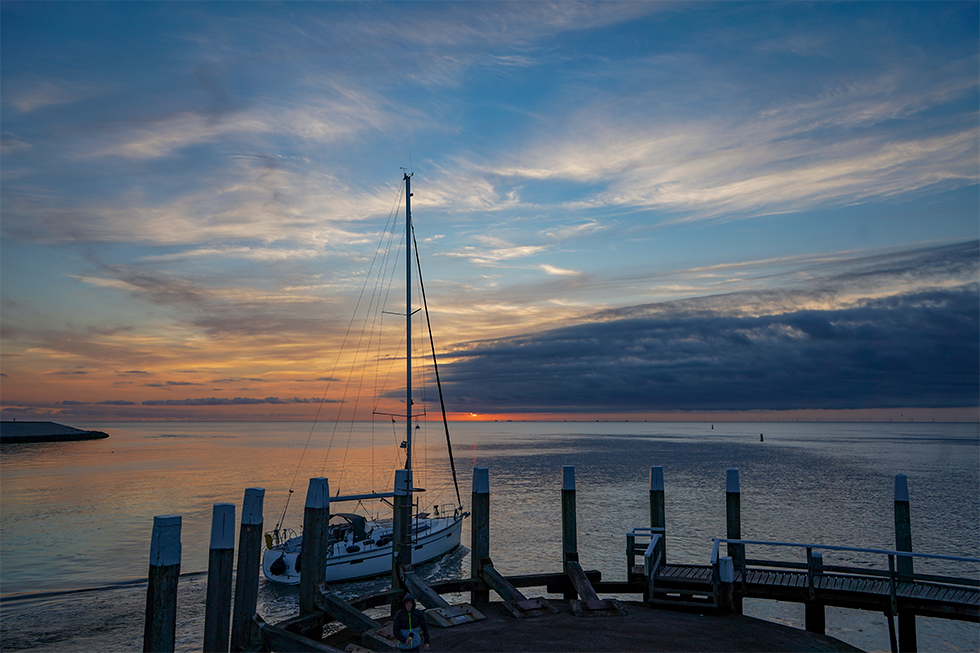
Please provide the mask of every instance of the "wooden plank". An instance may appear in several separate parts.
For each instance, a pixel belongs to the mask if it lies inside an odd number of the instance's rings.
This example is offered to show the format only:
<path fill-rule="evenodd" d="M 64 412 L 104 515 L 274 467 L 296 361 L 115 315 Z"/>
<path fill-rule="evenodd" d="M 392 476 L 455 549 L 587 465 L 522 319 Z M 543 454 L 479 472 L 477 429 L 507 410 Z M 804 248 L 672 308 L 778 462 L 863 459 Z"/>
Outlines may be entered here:
<path fill-rule="evenodd" d="M 355 632 L 362 633 L 382 627 L 380 624 L 352 606 L 346 601 L 327 590 L 322 583 L 319 587 L 319 595 L 316 602 L 320 609 Z"/>
<path fill-rule="evenodd" d="M 576 591 L 583 601 L 598 601 L 599 598 L 588 579 L 584 571 L 578 562 L 570 560 L 566 564 L 567 573 L 570 580 Z"/>
<path fill-rule="evenodd" d="M 527 597 L 497 572 L 493 566 L 492 561 L 488 558 L 483 558 L 481 566 L 481 577 L 504 601 L 519 602 L 527 600 Z"/>
<path fill-rule="evenodd" d="M 676 578 L 681 579 L 687 579 L 690 575 L 692 571 L 690 567 L 681 567 L 678 571 Z"/>
<path fill-rule="evenodd" d="M 403 581 L 408 590 L 413 594 L 418 602 L 428 608 L 449 608 L 450 604 L 435 592 L 412 571 L 407 571 L 402 574 Z"/>
<path fill-rule="evenodd" d="M 258 628 L 265 649 L 285 653 L 304 653 L 308 652 L 319 653 L 343 653 L 340 649 L 335 648 L 269 624 L 265 623 L 261 616 L 257 614 L 254 617 L 254 621 Z"/>
<path fill-rule="evenodd" d="M 924 599 L 930 602 L 939 592 L 939 588 L 935 585 L 924 585 L 922 594 L 919 595 L 919 598 Z"/>
<path fill-rule="evenodd" d="M 532 587 L 537 587 L 562 584 L 566 579 L 565 573 L 554 573 L 552 574 L 531 574 L 511 576 L 506 577 L 509 582 L 517 588 Z M 594 570 L 590 570 L 585 572 L 591 582 L 596 582 L 601 580 L 601 572 Z"/>

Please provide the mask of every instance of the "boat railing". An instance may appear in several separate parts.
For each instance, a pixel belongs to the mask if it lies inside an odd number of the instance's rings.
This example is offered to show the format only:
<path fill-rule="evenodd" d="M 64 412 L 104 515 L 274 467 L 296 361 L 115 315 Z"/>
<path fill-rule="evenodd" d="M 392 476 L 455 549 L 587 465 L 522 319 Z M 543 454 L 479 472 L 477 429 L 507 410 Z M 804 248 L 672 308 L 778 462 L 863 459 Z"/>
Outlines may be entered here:
<path fill-rule="evenodd" d="M 265 533 L 266 547 L 270 550 L 282 547 L 284 551 L 289 552 L 293 548 L 290 544 L 294 544 L 298 534 L 292 528 L 277 528 L 273 530 Z"/>

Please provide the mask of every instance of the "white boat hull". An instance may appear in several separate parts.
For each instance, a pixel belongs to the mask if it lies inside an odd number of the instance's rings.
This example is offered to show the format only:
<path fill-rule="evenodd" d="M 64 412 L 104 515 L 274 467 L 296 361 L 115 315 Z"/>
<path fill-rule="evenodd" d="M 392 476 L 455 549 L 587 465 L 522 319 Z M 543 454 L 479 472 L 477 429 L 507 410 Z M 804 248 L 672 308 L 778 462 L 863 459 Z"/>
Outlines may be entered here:
<path fill-rule="evenodd" d="M 389 540 L 382 546 L 361 543 L 357 551 L 349 552 L 350 543 L 346 542 L 337 542 L 330 547 L 326 565 L 326 583 L 332 583 L 348 581 L 391 573 L 392 549 L 389 529 L 374 534 L 377 538 Z M 419 520 L 426 523 L 416 526 L 417 532 L 412 554 L 413 564 L 420 564 L 433 560 L 458 547 L 461 539 L 462 516 L 450 516 Z M 296 561 L 301 552 L 301 544 L 286 544 L 265 550 L 262 564 L 264 576 L 270 581 L 292 585 L 299 585 L 301 571 L 296 571 Z M 277 565 L 282 573 L 273 573 L 273 566 L 280 558 L 286 566 Z"/>

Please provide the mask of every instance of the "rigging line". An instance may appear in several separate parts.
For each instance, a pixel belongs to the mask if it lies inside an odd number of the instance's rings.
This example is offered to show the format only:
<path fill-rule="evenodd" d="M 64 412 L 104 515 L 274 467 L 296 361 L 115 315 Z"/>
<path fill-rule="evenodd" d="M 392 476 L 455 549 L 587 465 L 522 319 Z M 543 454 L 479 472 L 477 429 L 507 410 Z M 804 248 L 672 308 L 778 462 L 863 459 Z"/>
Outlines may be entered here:
<path fill-rule="evenodd" d="M 354 353 L 342 401 L 345 401 L 354 377 L 354 371 L 360 359 L 362 348 L 365 352 L 365 365 L 369 354 L 379 313 L 378 309 L 382 305 L 379 289 L 385 287 L 384 278 L 385 270 L 388 266 L 395 227 L 397 220 L 397 213 L 393 221 L 390 217 L 388 224 L 391 224 L 391 231 L 382 261 L 382 265 L 371 297 Z M 340 468 L 340 472 L 337 487 L 338 495 L 344 479 L 353 431 L 362 392 L 357 392 L 354 401 L 349 424 L 347 442 Z M 333 429 L 328 449 L 324 456 L 321 468 L 321 474 L 323 476 L 329 454 L 333 448 L 333 443 L 338 431 L 340 421 L 338 416 Z M 368 324 L 370 315 L 373 315 L 373 323 L 370 328 Z M 367 345 L 363 347 L 366 332 L 368 334 Z M 396 264 L 392 266 L 392 275 L 397 267 L 397 255 Z M 387 287 L 390 292 L 390 279 Z M 401 199 L 400 192 L 397 200 Z"/>
<path fill-rule="evenodd" d="M 377 410 L 380 405 L 384 388 L 387 387 L 391 372 L 398 357 L 397 353 L 389 358 L 389 368 L 380 387 L 376 385 L 376 390 L 375 395 L 376 399 L 374 409 Z M 391 276 L 385 289 L 384 300 L 379 304 L 382 307 L 387 305 L 393 282 L 393 278 L 398 268 L 398 262 L 400 254 L 404 242 L 403 238 L 399 243 L 398 251 L 391 267 Z M 378 344 L 378 370 L 380 371 L 381 362 L 383 358 L 381 349 L 383 344 L 379 335 Z M 384 315 L 383 311 L 378 311 L 380 318 L 377 314 L 375 318 L 375 324 L 380 319 L 382 329 L 384 322 Z M 395 352 L 400 351 L 405 338 L 405 331 L 403 327 L 401 339 Z M 381 378 L 380 374 L 375 378 Z"/>
<path fill-rule="evenodd" d="M 379 255 L 383 248 L 384 239 L 388 231 L 388 227 L 396 213 L 403 192 L 400 185 L 399 190 L 389 212 L 385 227 L 383 231 L 362 286 L 334 364 L 331 375 L 320 401 L 302 454 L 290 485 L 291 490 L 295 485 L 295 480 L 301 466 L 324 405 L 330 385 L 345 350 L 366 289 L 371 278 Z M 338 420 L 343 407 L 343 402 L 341 402 L 338 412 Z M 334 430 L 336 432 L 336 419 Z M 289 500 L 287 496 L 287 508 Z M 331 447 L 333 438 L 331 437 Z M 285 515 L 284 509 L 283 520 Z"/>
<path fill-rule="evenodd" d="M 385 236 L 388 232 L 388 226 L 391 222 L 402 197 L 402 188 L 399 184 L 399 191 L 392 205 L 383 231 L 367 274 L 361 289 L 332 369 L 336 371 L 346 346 L 362 300 L 380 251 L 381 251 Z M 324 406 L 334 375 L 331 373 L 317 406 L 316 412 L 302 452 L 289 485 L 287 496 L 281 516 L 276 526 L 277 531 L 284 522 L 290 500 L 295 488 L 295 482 L 304 460 Z"/>
<path fill-rule="evenodd" d="M 429 338 L 432 352 L 433 365 L 442 413 L 453 480 L 459 505 L 462 506 L 453 454 L 452 449 L 443 393 L 438 368 L 436 354 L 427 304 L 422 277 L 421 267 L 417 243 L 413 226 L 412 233 L 412 239 L 415 246 L 416 261 L 418 270 L 418 276 L 429 334 Z"/>

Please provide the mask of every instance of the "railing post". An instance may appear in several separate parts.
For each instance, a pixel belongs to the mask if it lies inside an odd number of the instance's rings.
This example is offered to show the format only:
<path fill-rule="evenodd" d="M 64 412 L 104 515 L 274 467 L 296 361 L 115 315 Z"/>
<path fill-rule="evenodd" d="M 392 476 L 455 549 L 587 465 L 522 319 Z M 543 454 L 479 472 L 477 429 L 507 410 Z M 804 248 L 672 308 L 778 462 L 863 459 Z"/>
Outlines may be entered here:
<path fill-rule="evenodd" d="M 650 472 L 650 518 L 651 527 L 665 528 L 665 487 L 662 466 L 652 466 Z M 660 540 L 660 549 L 662 564 L 666 564 L 666 530 Z"/>
<path fill-rule="evenodd" d="M 209 560 L 203 650 L 208 653 L 215 652 L 227 653 L 229 649 L 229 635 L 230 631 L 234 554 L 235 505 L 230 503 L 217 503 L 213 507 Z"/>
<path fill-rule="evenodd" d="M 575 468 L 569 464 L 562 467 L 562 551 L 563 555 L 562 564 L 564 569 L 569 554 L 577 554 L 576 498 L 575 481 Z M 577 595 L 574 589 L 564 591 L 564 599 L 573 600 Z"/>
<path fill-rule="evenodd" d="M 235 588 L 235 598 L 233 611 L 230 647 L 232 651 L 241 650 L 250 644 L 256 610 L 261 559 L 264 489 L 252 487 L 245 490 L 242 509 Z"/>
<path fill-rule="evenodd" d="M 900 652 L 895 630 L 895 616 L 898 612 L 897 607 L 896 576 L 894 555 L 888 554 L 889 578 L 890 600 L 889 609 L 885 612 L 888 624 L 890 641 L 891 652 L 896 653 Z"/>
<path fill-rule="evenodd" d="M 632 576 L 635 565 L 635 534 L 631 531 L 626 535 L 627 543 L 627 576 L 628 580 Z"/>
<path fill-rule="evenodd" d="M 727 614 L 736 612 L 734 589 L 734 567 L 732 558 L 728 556 L 718 558 L 718 575 L 717 606 L 720 613 Z"/>
<path fill-rule="evenodd" d="M 895 491 L 894 510 L 896 550 L 912 552 L 912 544 L 910 510 L 907 476 L 899 473 L 895 478 Z M 898 642 L 899 650 L 903 652 L 912 652 L 917 650 L 917 643 L 915 613 L 901 608 L 898 612 Z M 909 556 L 899 556 L 896 561 L 896 568 L 899 581 L 911 582 L 913 573 L 913 559 Z"/>
<path fill-rule="evenodd" d="M 472 508 L 471 527 L 471 577 L 476 580 L 481 579 L 482 565 L 482 559 L 489 557 L 490 529 L 490 502 L 489 469 L 484 467 L 478 467 L 473 469 L 473 484 L 471 504 Z M 476 588 L 471 591 L 471 604 L 489 603 L 489 588 Z"/>
<path fill-rule="evenodd" d="M 328 552 L 327 543 L 330 498 L 328 479 L 323 477 L 310 478 L 304 511 L 303 541 L 301 554 L 302 558 L 302 567 L 300 574 L 299 610 L 301 617 L 312 614 L 316 610 L 315 601 L 318 591 L 318 585 L 324 582 Z"/>
<path fill-rule="evenodd" d="M 740 494 L 739 473 L 738 469 L 728 468 L 726 476 L 726 507 L 727 539 L 741 539 L 740 502 Z M 728 554 L 732 559 L 735 572 L 741 569 L 744 579 L 745 567 L 744 544 L 727 544 Z M 742 596 L 734 596 L 733 601 L 733 609 L 737 614 L 742 614 Z"/>
<path fill-rule="evenodd" d="M 174 651 L 175 643 L 177 591 L 180 571 L 181 547 L 180 535 L 181 529 L 181 516 L 177 515 L 154 516 L 151 542 L 144 629 L 143 652 Z"/>
<path fill-rule="evenodd" d="M 808 546 L 807 551 L 807 571 L 809 594 L 809 599 L 805 604 L 805 630 L 824 635 L 826 626 L 824 604 L 816 599 L 816 589 L 817 577 L 823 573 L 823 567 L 822 552 L 813 552 Z"/>

